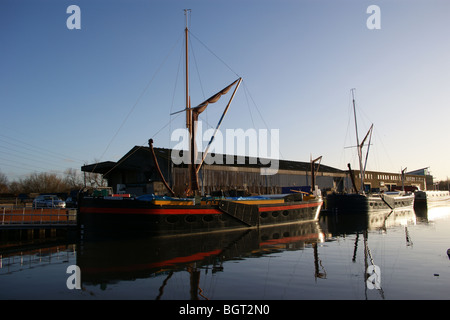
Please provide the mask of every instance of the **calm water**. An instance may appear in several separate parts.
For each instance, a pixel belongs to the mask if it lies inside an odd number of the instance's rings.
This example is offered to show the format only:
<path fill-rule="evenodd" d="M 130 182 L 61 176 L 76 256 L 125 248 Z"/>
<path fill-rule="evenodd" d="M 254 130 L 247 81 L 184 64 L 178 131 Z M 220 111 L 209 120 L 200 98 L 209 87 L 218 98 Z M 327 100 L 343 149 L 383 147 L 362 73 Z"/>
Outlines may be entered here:
<path fill-rule="evenodd" d="M 183 300 L 187 299 L 212 300 L 285 300 L 318 299 L 386 300 L 399 299 L 450 299 L 450 260 L 446 252 L 450 247 L 450 208 L 444 207 L 429 210 L 427 214 L 417 214 L 413 211 L 399 211 L 388 215 L 322 217 L 319 223 L 300 224 L 254 231 L 212 234 L 194 237 L 159 238 L 113 241 L 86 241 L 67 245 L 59 243 L 4 249 L 0 261 L 0 299 L 118 299 Z M 79 265 L 81 277 L 81 289 L 68 289 L 67 283 L 68 277 L 76 278 L 66 270 L 71 265 Z M 379 277 L 373 274 L 372 269 L 379 272 Z M 75 280 L 68 285 L 76 284 Z"/>

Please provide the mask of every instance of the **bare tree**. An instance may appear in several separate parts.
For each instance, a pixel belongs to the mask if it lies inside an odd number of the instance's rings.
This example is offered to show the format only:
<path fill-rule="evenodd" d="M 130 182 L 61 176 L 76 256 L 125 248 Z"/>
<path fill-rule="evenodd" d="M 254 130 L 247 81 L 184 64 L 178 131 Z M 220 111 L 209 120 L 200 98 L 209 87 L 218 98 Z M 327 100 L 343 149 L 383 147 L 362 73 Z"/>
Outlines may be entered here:
<path fill-rule="evenodd" d="M 53 173 L 33 173 L 22 179 L 18 181 L 22 185 L 23 193 L 54 193 L 67 191 L 66 190 L 64 183 L 60 177 Z"/>
<path fill-rule="evenodd" d="M 9 185 L 7 176 L 4 173 L 0 172 L 0 193 L 7 193 L 9 192 L 9 188 L 8 185 Z"/>
<path fill-rule="evenodd" d="M 84 184 L 83 179 L 80 172 L 77 170 L 72 168 L 68 168 L 64 173 L 65 173 L 65 177 L 64 179 L 65 183 L 70 189 L 74 190 L 78 189 L 78 190 L 82 188 Z"/>
<path fill-rule="evenodd" d="M 24 193 L 22 190 L 22 184 L 17 181 L 13 181 L 8 184 L 9 192 L 13 194 L 17 194 Z"/>
<path fill-rule="evenodd" d="M 81 190 L 85 185 L 88 187 L 102 187 L 107 186 L 107 181 L 101 174 L 85 172 L 83 175 L 79 170 L 69 168 L 64 171 L 64 175 L 59 175 L 55 173 L 49 173 L 45 172 L 37 173 L 32 173 L 16 181 L 9 182 L 6 175 L 0 172 L 0 193 L 12 193 L 16 194 L 25 193 L 68 193 L 73 190 Z"/>

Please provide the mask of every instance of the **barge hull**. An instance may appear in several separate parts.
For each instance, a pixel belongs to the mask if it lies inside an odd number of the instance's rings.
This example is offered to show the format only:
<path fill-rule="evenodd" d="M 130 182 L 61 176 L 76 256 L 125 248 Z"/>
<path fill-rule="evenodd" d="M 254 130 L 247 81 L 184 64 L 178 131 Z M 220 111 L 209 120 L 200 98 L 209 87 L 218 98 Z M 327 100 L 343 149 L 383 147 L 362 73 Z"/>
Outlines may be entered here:
<path fill-rule="evenodd" d="M 84 233 L 100 233 L 127 234 L 142 233 L 155 235 L 195 233 L 230 230 L 282 224 L 318 220 L 319 215 L 322 204 L 322 200 L 303 201 L 261 205 L 252 205 L 237 203 L 230 201 L 221 201 L 216 205 L 176 206 L 178 205 L 163 206 L 144 201 L 114 201 L 98 199 L 83 199 L 83 204 L 80 208 L 77 219 L 80 230 Z"/>

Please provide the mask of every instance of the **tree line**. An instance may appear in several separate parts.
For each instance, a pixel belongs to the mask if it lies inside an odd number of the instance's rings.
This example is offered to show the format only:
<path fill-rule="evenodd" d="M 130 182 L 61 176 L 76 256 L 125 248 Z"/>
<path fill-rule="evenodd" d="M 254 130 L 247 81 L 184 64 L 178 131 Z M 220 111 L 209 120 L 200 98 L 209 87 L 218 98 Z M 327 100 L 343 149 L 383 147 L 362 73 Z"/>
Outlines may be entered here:
<path fill-rule="evenodd" d="M 67 169 L 62 175 L 60 174 L 44 172 L 38 173 L 31 173 L 24 177 L 14 181 L 9 181 L 6 175 L 0 172 L 0 193 L 7 194 L 13 194 L 46 193 L 69 193 L 73 190 L 79 190 L 86 186 L 98 187 L 99 186 L 106 186 L 106 182 L 100 174 L 88 173 L 82 175 L 80 171 L 73 169 Z"/>
<path fill-rule="evenodd" d="M 438 181 L 436 184 L 436 189 L 439 190 L 449 190 L 449 186 L 450 184 L 449 180 L 445 180 L 443 181 Z"/>
<path fill-rule="evenodd" d="M 73 169 L 67 169 L 62 176 L 54 173 L 49 173 L 45 172 L 39 173 L 32 173 L 18 180 L 10 182 L 5 174 L 0 171 L 0 193 L 5 194 L 13 194 L 17 195 L 23 193 L 27 194 L 32 193 L 69 193 L 73 190 L 79 190 L 86 186 L 93 187 L 107 186 L 106 180 L 102 178 L 102 175 L 93 173 L 87 173 L 81 174 L 80 171 Z M 435 185 L 437 190 L 449 190 L 450 182 L 447 180 L 436 182 Z"/>

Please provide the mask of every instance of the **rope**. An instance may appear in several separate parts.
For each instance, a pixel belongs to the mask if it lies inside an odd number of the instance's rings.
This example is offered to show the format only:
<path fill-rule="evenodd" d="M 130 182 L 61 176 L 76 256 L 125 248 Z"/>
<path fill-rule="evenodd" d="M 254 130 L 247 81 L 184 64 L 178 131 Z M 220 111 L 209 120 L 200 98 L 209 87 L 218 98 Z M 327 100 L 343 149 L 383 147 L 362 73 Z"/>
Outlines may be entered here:
<path fill-rule="evenodd" d="M 244 88 L 248 93 L 259 115 L 265 126 L 268 131 L 269 137 L 270 135 L 270 131 L 268 126 L 264 119 L 264 118 L 261 113 L 249 90 L 244 81 L 243 80 L 244 84 Z M 278 147 L 279 153 L 282 159 L 284 159 L 284 156 L 283 156 L 279 145 Z M 253 123 L 253 118 L 252 121 Z"/>
<path fill-rule="evenodd" d="M 241 76 L 237 73 L 227 64 L 218 56 L 210 49 L 199 39 L 190 31 L 190 34 L 198 41 L 212 54 L 220 61 L 232 72 L 238 77 L 241 78 Z"/>
<path fill-rule="evenodd" d="M 136 101 L 118 129 L 111 139 L 103 153 L 100 158 L 101 159 L 102 159 L 114 140 L 136 107 L 150 86 L 153 82 L 157 74 L 158 74 L 162 67 L 164 65 L 168 58 L 172 53 L 175 47 L 180 40 L 181 36 L 180 36 L 178 40 L 176 42 L 172 47 L 169 52 L 158 67 L 157 69 Z M 92 173 L 94 172 L 98 164 L 98 162 L 97 162 L 94 167 L 92 171 Z"/>
<path fill-rule="evenodd" d="M 144 143 L 142 144 L 132 152 L 115 164 L 111 169 L 107 171 L 104 175 L 105 176 L 108 174 L 127 159 L 139 150 L 144 147 L 146 143 Z M 152 137 L 154 137 L 159 134 L 162 130 L 168 126 L 169 124 L 178 117 L 178 114 L 175 118 L 175 119 L 172 119 L 157 131 Z"/>

